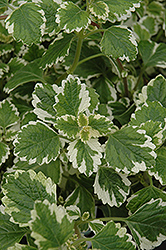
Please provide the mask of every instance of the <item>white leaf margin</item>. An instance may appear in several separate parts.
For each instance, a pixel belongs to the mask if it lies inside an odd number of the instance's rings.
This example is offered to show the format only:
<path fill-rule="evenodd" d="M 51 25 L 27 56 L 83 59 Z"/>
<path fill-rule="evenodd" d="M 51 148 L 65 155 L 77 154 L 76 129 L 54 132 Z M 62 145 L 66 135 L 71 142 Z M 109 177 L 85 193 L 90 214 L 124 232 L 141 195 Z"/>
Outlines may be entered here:
<path fill-rule="evenodd" d="M 108 19 L 108 14 L 110 11 L 108 6 L 105 2 L 101 1 L 97 1 L 99 2 L 93 3 L 91 4 L 96 4 L 96 5 L 100 3 L 104 5 L 105 6 L 104 10 L 105 8 L 105 13 L 102 14 L 104 15 L 99 15 L 95 12 L 94 7 L 93 5 L 89 7 L 89 9 L 92 14 L 100 19 L 103 19 L 101 20 L 106 21 L 107 17 Z"/>
<path fill-rule="evenodd" d="M 0 141 L 0 145 L 1 144 L 6 148 L 4 148 L 6 152 L 6 154 L 1 156 L 3 157 L 0 158 L 0 167 L 4 162 L 5 164 L 5 162 L 9 157 L 10 153 L 10 149 L 9 146 L 4 143 Z"/>

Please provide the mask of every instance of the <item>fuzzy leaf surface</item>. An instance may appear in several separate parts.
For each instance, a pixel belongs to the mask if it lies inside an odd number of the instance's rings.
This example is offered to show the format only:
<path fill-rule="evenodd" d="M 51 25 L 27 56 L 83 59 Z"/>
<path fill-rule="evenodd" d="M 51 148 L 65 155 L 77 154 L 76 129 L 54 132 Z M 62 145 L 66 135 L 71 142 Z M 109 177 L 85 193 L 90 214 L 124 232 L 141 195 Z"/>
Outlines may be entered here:
<path fill-rule="evenodd" d="M 44 23 L 42 14 L 39 12 L 40 8 L 36 5 L 33 3 L 25 3 L 18 8 L 14 10 L 7 20 L 6 27 L 8 28 L 8 32 L 13 34 L 13 35 L 17 41 L 18 41 L 22 40 L 25 44 L 30 45 L 33 43 L 39 43 L 42 35 L 42 27 L 43 23 Z"/>
<path fill-rule="evenodd" d="M 125 221 L 127 224 L 138 246 L 142 249 L 152 249 L 156 246 L 160 245 L 162 241 L 166 239 L 166 209 L 165 202 L 162 202 L 162 199 L 153 200 L 153 199 L 149 202 L 148 202 L 142 206 L 132 215 L 128 217 Z"/>
<path fill-rule="evenodd" d="M 9 221 L 10 217 L 9 215 L 0 213 L 0 234 L 1 250 L 7 250 L 8 248 L 9 247 L 13 245 L 17 242 L 19 242 L 27 231 L 27 228 L 21 228 L 17 225 Z"/>
<path fill-rule="evenodd" d="M 126 59 L 128 61 L 134 60 L 136 58 L 137 50 L 137 44 L 134 37 L 129 29 L 116 26 L 112 26 L 105 31 L 103 37 L 101 41 L 101 48 L 102 52 L 109 56 L 111 56 L 116 59 L 119 58 L 122 60 Z"/>
<path fill-rule="evenodd" d="M 69 51 L 73 37 L 74 37 L 73 34 L 69 34 L 61 33 L 49 46 L 49 47 L 45 54 L 42 56 L 41 63 L 40 63 L 42 68 L 46 68 L 48 65 L 49 67 L 52 66 L 53 64 L 57 64 L 58 62 L 62 62 L 65 57 L 69 54 Z"/>
<path fill-rule="evenodd" d="M 53 204 L 52 205 L 47 201 L 43 202 L 36 202 L 35 204 L 35 208 L 32 212 L 32 216 L 31 227 L 32 232 L 31 236 L 36 239 L 36 243 L 41 250 L 50 249 L 60 249 L 63 244 L 72 236 L 73 232 L 74 224 L 69 218 L 64 208 L 64 207 Z"/>
<path fill-rule="evenodd" d="M 139 44 L 139 51 L 142 57 L 144 64 L 144 66 L 149 67 L 157 67 L 166 68 L 166 60 L 165 56 L 166 50 L 166 44 L 164 43 L 156 44 L 158 43 L 146 41 L 141 41 Z"/>
<path fill-rule="evenodd" d="M 130 182 L 127 178 L 125 174 L 118 174 L 114 169 L 107 167 L 101 166 L 103 167 L 100 167 L 97 173 L 94 185 L 94 192 L 97 194 L 98 198 L 102 200 L 103 204 L 109 203 L 108 204 L 111 206 L 115 206 L 119 207 L 126 199 L 126 198 L 129 193 L 129 187 L 131 183 Z"/>
<path fill-rule="evenodd" d="M 75 141 L 70 143 L 68 149 L 68 154 L 72 163 L 74 168 L 78 168 L 78 170 L 82 173 L 87 174 L 85 175 L 90 176 L 92 173 L 97 171 L 98 167 L 101 163 L 100 159 L 102 156 L 101 151 L 102 153 L 102 149 L 97 139 L 91 139 L 85 143 L 80 140 L 75 140 Z"/>
<path fill-rule="evenodd" d="M 56 112 L 53 106 L 55 103 L 55 97 L 56 93 L 55 89 L 58 88 L 54 83 L 53 85 L 47 84 L 38 83 L 35 85 L 35 89 L 32 95 L 33 99 L 32 104 L 34 107 L 34 112 L 38 117 L 40 119 L 46 122 L 49 122 L 54 123 L 56 119 Z"/>
<path fill-rule="evenodd" d="M 142 189 L 132 195 L 128 200 L 127 208 L 133 213 L 144 204 L 150 201 L 152 198 L 155 199 L 161 198 L 165 203 L 166 201 L 166 192 L 165 192 L 160 189 L 159 189 L 152 185 L 149 185 L 149 186 Z"/>
<path fill-rule="evenodd" d="M 131 240 L 131 236 L 130 235 L 126 233 L 126 229 L 121 227 L 120 228 L 120 223 L 119 225 L 114 223 L 113 221 L 109 222 L 102 228 L 102 230 L 97 233 L 92 239 L 92 244 L 93 248 L 105 250 L 128 250 L 133 250 L 136 248 Z"/>
<path fill-rule="evenodd" d="M 82 112 L 87 109 L 90 105 L 90 101 L 88 89 L 87 91 L 86 88 L 85 84 L 81 84 L 79 78 L 74 78 L 73 76 L 69 75 L 66 80 L 63 80 L 62 83 L 63 92 L 58 94 L 56 99 L 57 103 L 54 106 L 57 112 L 57 116 L 60 116 L 68 114 L 69 115 L 77 116 L 79 114 L 78 113 Z"/>
<path fill-rule="evenodd" d="M 155 155 L 153 149 L 156 147 L 150 141 L 151 138 L 147 137 L 143 134 L 137 133 L 139 132 L 137 128 L 129 127 L 125 127 L 110 135 L 108 141 L 106 145 L 106 159 L 110 166 L 111 166 L 118 172 L 122 170 L 124 172 L 128 174 L 128 173 L 132 172 L 137 173 L 141 170 L 141 171 L 145 171 L 147 167 L 148 168 L 155 165 L 155 158 L 154 160 Z"/>
<path fill-rule="evenodd" d="M 27 226 L 29 221 L 31 217 L 30 213 L 34 206 L 34 202 L 37 200 L 45 201 L 43 200 L 47 199 L 52 203 L 56 203 L 56 187 L 53 183 L 50 178 L 46 178 L 46 177 L 41 171 L 37 174 L 32 170 L 26 171 L 17 171 L 13 174 L 7 175 L 3 187 L 3 192 L 5 195 L 2 200 L 6 207 L 5 211 L 13 217 L 14 221 L 18 223 L 22 226 Z"/>
<path fill-rule="evenodd" d="M 90 23 L 90 19 L 88 14 L 86 11 L 82 10 L 75 4 L 69 1 L 68 2 L 64 2 L 60 7 L 57 14 L 56 15 L 57 18 L 56 21 L 59 25 L 61 29 L 63 29 L 68 33 L 75 31 L 79 32 L 82 28 L 84 28 L 86 29 Z"/>
<path fill-rule="evenodd" d="M 15 152 L 14 150 L 15 155 L 17 155 L 22 159 L 28 161 L 30 165 L 31 164 L 36 162 L 41 165 L 44 163 L 48 163 L 52 160 L 56 160 L 57 157 L 59 153 L 60 147 L 60 143 L 59 138 L 56 132 L 45 124 L 39 121 L 35 122 L 31 121 L 28 125 L 25 125 L 19 133 L 17 138 L 14 143 L 15 145 Z"/>
<path fill-rule="evenodd" d="M 37 81 L 45 83 L 43 76 L 42 72 L 43 73 L 42 69 L 39 68 L 38 60 L 34 60 L 36 61 L 31 62 L 25 66 L 23 67 L 15 73 L 13 77 L 8 81 L 4 88 L 5 92 L 9 93 L 8 94 L 17 87 L 25 83 L 27 83 L 33 81 Z"/>

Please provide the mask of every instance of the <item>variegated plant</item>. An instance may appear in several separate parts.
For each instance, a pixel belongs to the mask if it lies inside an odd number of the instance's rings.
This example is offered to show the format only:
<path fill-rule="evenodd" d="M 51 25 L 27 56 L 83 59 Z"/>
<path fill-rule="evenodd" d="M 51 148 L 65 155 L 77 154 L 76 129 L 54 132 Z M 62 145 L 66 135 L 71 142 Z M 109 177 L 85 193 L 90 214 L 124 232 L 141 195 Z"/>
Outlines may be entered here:
<path fill-rule="evenodd" d="M 166 36 L 166 1 L 140 0 L 82 0 L 78 1 L 46 0 L 0 0 L 0 161 L 1 173 L 0 246 L 0 250 L 36 250 L 61 249 L 65 250 L 80 249 L 116 250 L 153 249 L 166 239 L 166 87 Z"/>

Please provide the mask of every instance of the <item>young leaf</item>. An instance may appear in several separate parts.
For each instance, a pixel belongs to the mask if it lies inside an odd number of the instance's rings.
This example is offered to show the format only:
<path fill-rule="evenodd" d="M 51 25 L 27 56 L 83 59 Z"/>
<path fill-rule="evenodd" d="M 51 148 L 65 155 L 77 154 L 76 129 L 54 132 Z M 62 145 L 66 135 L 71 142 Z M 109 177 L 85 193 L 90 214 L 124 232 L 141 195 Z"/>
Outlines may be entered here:
<path fill-rule="evenodd" d="M 91 22 L 88 14 L 86 11 L 82 10 L 75 4 L 69 1 L 67 2 L 63 2 L 65 3 L 61 4 L 56 15 L 56 23 L 58 23 L 60 28 L 65 30 L 67 32 L 65 33 L 70 33 L 74 31 L 80 32 L 79 31 L 83 28 L 85 28 L 86 29 Z"/>
<path fill-rule="evenodd" d="M 80 130 L 78 125 L 76 117 L 69 115 L 64 115 L 66 116 L 61 116 L 61 117 L 57 119 L 55 127 L 59 130 L 59 132 L 66 136 L 70 138 L 73 137 L 71 138 L 76 138 L 76 137 Z"/>
<path fill-rule="evenodd" d="M 148 202 L 142 206 L 132 215 L 126 219 L 125 220 L 137 244 L 140 249 L 152 249 L 157 246 L 161 244 L 161 242 L 165 240 L 166 238 L 166 208 L 165 203 L 164 201 L 163 203 L 161 199 L 153 200 L 153 199 L 149 202 Z"/>
<path fill-rule="evenodd" d="M 78 170 L 82 173 L 87 174 L 85 175 L 90 176 L 93 172 L 97 172 L 98 168 L 98 164 L 99 166 L 101 163 L 100 159 L 102 156 L 101 151 L 102 153 L 102 149 L 97 139 L 91 139 L 85 143 L 80 140 L 75 140 L 75 141 L 70 143 L 68 149 L 68 154 L 72 163 L 74 168 L 78 168 Z"/>
<path fill-rule="evenodd" d="M 64 243 L 72 236 L 74 227 L 74 222 L 71 221 L 69 217 L 64 208 L 64 207 L 53 204 L 51 205 L 46 199 L 44 202 L 38 201 L 35 203 L 35 207 L 34 209 L 31 213 L 32 219 L 30 223 L 30 227 L 32 231 L 31 237 L 35 238 L 35 242 L 39 248 L 40 249 L 42 250 L 47 249 L 62 249 L 62 244 L 64 247 Z"/>
<path fill-rule="evenodd" d="M 5 99 L 1 102 L 0 103 L 0 127 L 4 130 L 9 127 L 16 124 L 19 120 L 19 114 L 16 107 L 7 99 Z"/>
<path fill-rule="evenodd" d="M 0 211 L 0 238 L 1 250 L 7 250 L 8 248 L 9 247 L 13 245 L 17 242 L 19 242 L 26 233 L 27 232 L 27 228 L 21 228 L 17 225 L 12 222 L 10 222 L 10 216 L 6 214 L 2 214 Z"/>
<path fill-rule="evenodd" d="M 149 170 L 149 174 L 153 176 L 155 176 L 156 179 L 160 181 L 161 185 L 166 185 L 166 170 L 165 166 L 166 158 L 166 147 L 162 147 L 156 150 L 157 157 L 156 160 L 156 164 L 153 168 Z"/>
<path fill-rule="evenodd" d="M 119 207 L 126 199 L 126 198 L 129 193 L 129 187 L 131 183 L 130 182 L 127 178 L 125 174 L 119 174 L 113 169 L 109 167 L 107 167 L 101 166 L 98 171 L 96 177 L 94 185 L 94 192 L 97 194 L 98 198 L 102 200 L 103 204 L 109 203 L 108 204 L 111 206 L 115 206 Z"/>
<path fill-rule="evenodd" d="M 101 1 L 98 1 L 90 3 L 89 8 L 90 12 L 99 19 L 102 19 L 104 22 L 108 16 L 109 10 L 108 6 L 105 2 Z"/>
<path fill-rule="evenodd" d="M 19 132 L 17 137 L 14 142 L 15 148 L 14 153 L 19 156 L 20 159 L 24 161 L 28 161 L 30 165 L 31 164 L 37 162 L 40 166 L 44 163 L 48 163 L 52 160 L 56 160 L 57 157 L 59 153 L 60 147 L 60 143 L 59 138 L 56 132 L 48 126 L 45 124 L 39 121 L 36 122 L 32 121 L 27 125 L 23 126 L 21 131 Z"/>
<path fill-rule="evenodd" d="M 66 80 L 63 80 L 62 82 L 63 92 L 58 94 L 56 98 L 56 102 L 57 102 L 54 106 L 57 112 L 57 116 L 60 116 L 68 114 L 69 115 L 77 116 L 78 114 L 79 113 L 85 111 L 90 105 L 90 101 L 88 89 L 87 91 L 86 88 L 85 84 L 81 84 L 80 80 L 76 77 L 75 79 L 72 75 L 69 75 Z"/>
<path fill-rule="evenodd" d="M 48 49 L 46 52 L 42 57 L 40 64 L 42 68 L 50 67 L 54 64 L 57 64 L 58 62 L 62 62 L 65 57 L 68 56 L 70 47 L 74 36 L 75 35 L 71 34 L 60 33 L 56 39 L 50 44 Z"/>
<path fill-rule="evenodd" d="M 35 89 L 33 93 L 32 94 L 33 99 L 32 104 L 35 107 L 34 112 L 38 117 L 40 119 L 46 122 L 55 123 L 56 117 L 56 112 L 53 106 L 55 103 L 55 99 L 56 91 L 54 90 L 58 89 L 57 85 L 53 84 L 54 85 L 37 83 L 35 86 Z"/>
<path fill-rule="evenodd" d="M 141 169 L 141 171 L 145 171 L 148 167 L 148 170 L 150 167 L 155 165 L 155 159 L 156 155 L 154 151 L 155 145 L 151 142 L 151 138 L 148 136 L 144 135 L 144 131 L 138 130 L 137 128 L 129 127 L 125 127 L 110 135 L 108 141 L 106 145 L 106 159 L 110 166 L 111 166 L 117 171 L 123 171 L 123 172 L 128 174 L 131 172 L 138 173 Z"/>
<path fill-rule="evenodd" d="M 95 136 L 92 135 L 92 137 L 103 136 L 107 134 L 111 129 L 112 124 L 113 125 L 109 119 L 104 116 L 102 116 L 98 114 L 96 115 L 90 115 L 89 118 L 89 124 L 87 125 L 91 126 L 91 127 L 93 131 L 91 132 L 97 135 Z"/>
<path fill-rule="evenodd" d="M 31 62 L 25 66 L 23 67 L 15 73 L 13 77 L 8 81 L 4 88 L 4 91 L 9 94 L 9 93 L 17 87 L 25 83 L 27 83 L 33 81 L 39 81 L 45 83 L 45 81 L 43 77 L 43 70 L 39 68 L 39 59 L 35 59 L 37 60 Z"/>
<path fill-rule="evenodd" d="M 24 44 L 30 45 L 33 43 L 39 43 L 43 32 L 43 23 L 44 25 L 43 17 L 41 13 L 41 9 L 34 3 L 25 3 L 18 8 L 13 11 L 6 20 L 6 27 L 8 30 L 8 32 L 12 34 L 15 38 L 18 41 L 22 40 Z"/>
<path fill-rule="evenodd" d="M 127 208 L 133 213 L 144 204 L 150 201 L 152 198 L 155 199 L 161 198 L 165 203 L 166 201 L 166 192 L 165 192 L 160 189 L 159 189 L 152 185 L 149 185 L 149 186 L 142 189 L 132 195 L 128 200 Z"/>
<path fill-rule="evenodd" d="M 90 215 L 93 219 L 95 215 L 95 201 L 93 197 L 89 191 L 84 187 L 80 185 L 68 196 L 66 200 L 65 207 L 72 205 L 76 205 L 80 208 L 81 214 L 82 216 L 84 213 L 85 212 L 89 212 Z"/>
<path fill-rule="evenodd" d="M 108 250 L 106 249 L 113 250 L 132 250 L 136 249 L 134 243 L 131 239 L 131 235 L 127 234 L 126 232 L 126 228 L 122 227 L 121 228 L 119 223 L 115 224 L 113 221 L 109 221 L 102 229 L 102 230 L 97 233 L 92 239 L 92 244 L 93 248 L 97 249 Z"/>
<path fill-rule="evenodd" d="M 2 164 L 3 163 L 6 161 L 6 158 L 7 160 L 10 154 L 10 150 L 9 146 L 4 143 L 0 141 L 0 167 Z"/>
<path fill-rule="evenodd" d="M 139 44 L 138 48 L 143 60 L 145 68 L 146 67 L 157 67 L 166 68 L 166 60 L 165 56 L 166 50 L 166 44 L 162 43 L 158 44 L 154 42 L 145 41 L 141 41 Z"/>
<path fill-rule="evenodd" d="M 48 199 L 52 203 L 56 203 L 56 187 L 53 183 L 50 178 L 46 178 L 46 177 L 41 171 L 37 174 L 32 170 L 26 171 L 17 171 L 13 174 L 7 175 L 3 185 L 3 192 L 5 196 L 2 199 L 2 201 L 6 207 L 6 212 L 11 215 L 14 221 L 22 226 L 27 226 L 29 221 L 31 217 L 30 212 L 33 209 L 35 201 L 38 200 L 45 201 L 43 200 Z"/>
<path fill-rule="evenodd" d="M 111 56 L 116 59 L 119 58 L 122 60 L 126 59 L 128 62 L 135 59 L 136 58 L 137 50 L 137 44 L 133 35 L 131 31 L 128 29 L 124 27 L 116 26 L 112 26 L 105 31 L 103 37 L 101 41 L 101 48 L 102 52 L 109 56 Z"/>

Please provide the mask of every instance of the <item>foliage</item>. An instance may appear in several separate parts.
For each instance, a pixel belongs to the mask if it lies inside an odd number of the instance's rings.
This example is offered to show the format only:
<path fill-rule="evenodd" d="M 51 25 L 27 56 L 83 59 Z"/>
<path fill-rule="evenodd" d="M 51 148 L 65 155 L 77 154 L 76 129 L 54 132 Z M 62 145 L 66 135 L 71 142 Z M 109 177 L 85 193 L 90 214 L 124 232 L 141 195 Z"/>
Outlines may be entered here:
<path fill-rule="evenodd" d="M 166 55 L 166 4 L 164 0 L 89 0 L 85 1 L 41 0 L 0 0 L 0 164 L 1 188 L 0 223 L 0 250 L 37 250 L 58 249 L 69 250 L 76 249 L 125 250 L 143 249 L 148 250 L 160 245 L 166 238 L 166 127 Z"/>

